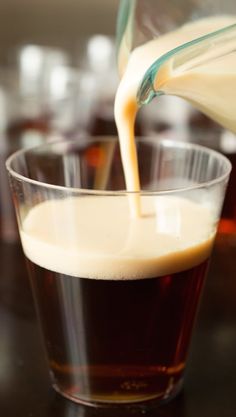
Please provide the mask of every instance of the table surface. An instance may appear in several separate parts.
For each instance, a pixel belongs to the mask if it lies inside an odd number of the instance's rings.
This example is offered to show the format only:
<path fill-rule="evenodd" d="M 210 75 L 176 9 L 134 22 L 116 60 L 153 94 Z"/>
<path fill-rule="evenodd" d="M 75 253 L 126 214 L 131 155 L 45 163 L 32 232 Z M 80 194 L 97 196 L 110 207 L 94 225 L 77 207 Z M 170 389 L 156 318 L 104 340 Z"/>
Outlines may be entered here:
<path fill-rule="evenodd" d="M 227 417 L 236 416 L 236 237 L 231 236 L 217 237 L 217 239 L 192 343 L 185 382 L 184 390 L 175 400 L 164 406 L 157 408 L 149 408 L 141 406 L 134 409 L 98 409 L 77 405 L 60 397 L 50 386 L 43 346 L 34 308 L 31 292 L 23 255 L 19 244 L 0 243 L 1 278 L 0 283 L 0 327 L 1 331 L 0 344 L 0 417 L 125 417 L 129 416 L 146 417 L 158 416 L 169 417 Z"/>

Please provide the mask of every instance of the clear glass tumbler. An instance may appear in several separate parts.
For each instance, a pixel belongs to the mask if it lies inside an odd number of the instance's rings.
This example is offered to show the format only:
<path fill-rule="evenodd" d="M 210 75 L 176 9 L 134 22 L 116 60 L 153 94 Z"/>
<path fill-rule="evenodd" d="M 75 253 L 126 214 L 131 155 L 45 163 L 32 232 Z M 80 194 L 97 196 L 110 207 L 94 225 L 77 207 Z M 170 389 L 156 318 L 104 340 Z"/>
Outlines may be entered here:
<path fill-rule="evenodd" d="M 192 144 L 144 138 L 137 141 L 137 145 L 142 192 L 134 194 L 126 192 L 118 142 L 115 138 L 86 139 L 79 142 L 65 142 L 46 144 L 30 150 L 19 151 L 8 159 L 7 164 L 22 244 L 29 268 L 32 287 L 38 314 L 44 337 L 53 387 L 64 396 L 74 401 L 97 406 L 145 402 L 151 400 L 162 402 L 173 398 L 182 387 L 187 357 L 193 326 L 224 197 L 231 166 L 228 160 L 217 152 Z M 141 216 L 135 219 L 130 217 L 130 203 L 138 200 L 141 205 Z"/>

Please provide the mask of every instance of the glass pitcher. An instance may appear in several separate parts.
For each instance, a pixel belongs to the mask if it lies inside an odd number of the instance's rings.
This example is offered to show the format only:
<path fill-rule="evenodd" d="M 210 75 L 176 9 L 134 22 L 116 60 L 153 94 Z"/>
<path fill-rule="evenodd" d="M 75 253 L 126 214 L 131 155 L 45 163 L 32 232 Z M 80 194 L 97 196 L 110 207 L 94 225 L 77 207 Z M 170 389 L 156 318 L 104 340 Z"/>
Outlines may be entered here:
<path fill-rule="evenodd" d="M 233 167 L 219 229 L 220 236 L 227 235 L 227 239 L 236 237 L 236 196 L 235 192 L 236 182 L 236 117 L 235 113 L 236 91 L 236 9 L 235 0 L 121 0 L 118 17 L 117 32 L 118 60 L 120 74 L 124 74 L 130 56 L 135 49 L 149 41 L 159 39 L 163 36 L 202 19 L 225 17 L 222 21 L 222 25 L 214 26 L 197 36 L 190 33 L 190 39 L 176 47 L 167 49 L 164 54 L 157 56 L 140 81 L 137 93 L 137 103 L 141 106 L 150 102 L 157 95 L 159 99 L 150 106 L 143 106 L 144 125 L 150 125 L 145 131 L 146 135 L 160 133 L 172 138 L 197 142 L 215 149 L 225 154 L 231 160 Z M 200 86 L 195 81 L 189 84 L 182 85 L 182 91 L 177 90 L 175 82 L 179 77 L 186 78 L 195 72 L 204 75 L 205 68 L 210 68 L 207 79 L 201 79 Z M 166 83 L 166 75 L 172 74 Z M 194 98 L 192 93 L 195 87 Z"/>
<path fill-rule="evenodd" d="M 176 33 L 179 29 L 202 19 L 222 17 L 222 25 L 216 25 L 215 30 L 201 32 L 201 36 L 192 37 L 191 41 L 181 43 L 176 47 L 167 49 L 164 54 L 157 56 L 153 63 L 147 69 L 140 82 L 137 94 L 137 101 L 140 106 L 147 104 L 156 96 L 164 96 L 158 100 L 167 100 L 174 96 L 186 99 L 191 105 L 191 116 L 188 120 L 188 127 L 195 127 L 195 136 L 191 140 L 214 148 L 226 154 L 234 164 L 220 228 L 223 232 L 236 233 L 236 198 L 235 194 L 236 174 L 236 117 L 235 113 L 236 91 L 236 8 L 234 0 L 165 0 L 121 0 L 118 18 L 117 29 L 118 65 L 121 76 L 125 72 L 129 58 L 134 49 L 154 39 L 159 39 L 169 33 Z M 190 86 L 187 82 L 181 84 L 181 88 L 177 89 L 174 81 L 181 77 L 186 80 L 186 76 L 194 72 L 203 74 L 206 68 L 211 68 L 207 82 L 201 82 L 200 86 L 194 81 Z M 147 108 L 146 114 L 157 114 L 161 106 L 156 102 L 155 107 Z M 171 114 L 178 113 L 178 103 L 174 102 L 174 106 L 166 110 Z M 166 74 L 172 76 L 166 78 Z M 215 125 L 211 120 L 216 121 Z M 213 102 L 214 112 L 212 107 Z"/>

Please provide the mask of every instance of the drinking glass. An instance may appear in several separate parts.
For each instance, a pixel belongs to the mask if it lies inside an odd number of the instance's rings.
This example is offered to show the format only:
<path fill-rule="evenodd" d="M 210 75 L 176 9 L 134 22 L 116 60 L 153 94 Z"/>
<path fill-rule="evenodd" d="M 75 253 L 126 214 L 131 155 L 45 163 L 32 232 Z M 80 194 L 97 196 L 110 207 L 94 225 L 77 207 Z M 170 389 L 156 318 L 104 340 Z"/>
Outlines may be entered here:
<path fill-rule="evenodd" d="M 46 144 L 31 149 L 19 151 L 8 158 L 7 165 L 23 248 L 29 268 L 32 288 L 46 348 L 52 385 L 62 395 L 76 402 L 97 406 L 102 405 L 132 404 L 149 401 L 164 402 L 174 397 L 182 387 L 193 326 L 220 214 L 231 166 L 227 159 L 215 151 L 196 145 L 171 141 L 144 138 L 137 141 L 141 186 L 140 193 L 126 192 L 118 141 L 114 138 L 85 138 L 84 140 Z M 130 203 L 134 202 L 134 197 L 141 202 L 141 217 L 133 219 L 130 215 Z M 165 248 L 167 241 L 173 246 Z M 182 236 L 187 233 L 187 241 Z"/>

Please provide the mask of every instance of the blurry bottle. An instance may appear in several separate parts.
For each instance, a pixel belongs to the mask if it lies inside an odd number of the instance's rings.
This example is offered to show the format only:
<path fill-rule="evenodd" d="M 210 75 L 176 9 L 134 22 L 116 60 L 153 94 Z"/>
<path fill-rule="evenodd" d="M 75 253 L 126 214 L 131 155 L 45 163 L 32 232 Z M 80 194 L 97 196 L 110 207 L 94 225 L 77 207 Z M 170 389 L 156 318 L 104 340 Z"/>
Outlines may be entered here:
<path fill-rule="evenodd" d="M 13 242 L 19 239 L 9 190 L 8 180 L 5 170 L 5 161 L 8 156 L 19 149 L 36 146 L 56 138 L 62 138 L 74 122 L 74 111 L 78 82 L 77 72 L 69 67 L 67 55 L 62 51 L 34 45 L 26 45 L 15 52 L 14 59 L 9 67 L 1 70 L 0 75 L 0 169 L 1 176 L 0 187 L 0 236 L 4 241 Z"/>

